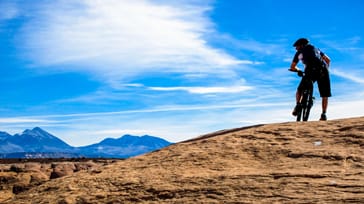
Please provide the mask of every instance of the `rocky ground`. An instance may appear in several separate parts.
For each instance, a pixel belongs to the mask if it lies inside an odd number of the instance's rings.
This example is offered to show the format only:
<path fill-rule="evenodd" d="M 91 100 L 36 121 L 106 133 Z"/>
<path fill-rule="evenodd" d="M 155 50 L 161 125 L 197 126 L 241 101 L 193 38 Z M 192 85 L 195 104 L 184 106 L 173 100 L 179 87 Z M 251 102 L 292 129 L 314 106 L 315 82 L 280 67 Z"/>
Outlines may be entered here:
<path fill-rule="evenodd" d="M 221 131 L 202 136 L 192 140 L 175 144 L 161 150 L 144 155 L 120 161 L 99 165 L 95 168 L 84 169 L 76 171 L 69 175 L 53 179 L 44 178 L 40 172 L 37 176 L 24 175 L 24 181 L 30 182 L 40 180 L 41 185 L 35 185 L 17 192 L 17 187 L 13 186 L 12 190 L 16 195 L 2 194 L 0 196 L 5 203 L 159 203 L 364 203 L 364 117 L 327 121 L 299 123 L 295 122 L 265 125 Z M 2 192 L 7 192 L 2 185 L 12 180 L 4 178 L 4 173 L 11 173 L 16 174 L 17 172 L 0 172 L 3 176 L 1 178 Z M 43 165 L 31 164 L 37 166 L 35 171 L 39 172 Z"/>
<path fill-rule="evenodd" d="M 76 158 L 74 159 L 0 159 L 0 202 L 7 200 L 20 193 L 26 191 L 36 186 L 38 186 L 52 179 L 60 178 L 66 176 L 71 175 L 77 172 L 97 173 L 101 172 L 102 167 L 116 161 L 111 159 L 96 159 Z"/>

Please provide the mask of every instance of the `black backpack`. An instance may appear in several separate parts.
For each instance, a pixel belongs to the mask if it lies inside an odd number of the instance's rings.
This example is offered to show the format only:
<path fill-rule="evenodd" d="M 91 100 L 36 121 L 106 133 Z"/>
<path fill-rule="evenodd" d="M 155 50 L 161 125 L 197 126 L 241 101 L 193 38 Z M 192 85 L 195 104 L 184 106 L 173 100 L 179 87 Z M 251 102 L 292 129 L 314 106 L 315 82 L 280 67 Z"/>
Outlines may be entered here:
<path fill-rule="evenodd" d="M 321 55 L 322 53 L 319 49 L 309 44 L 310 45 L 305 46 L 301 51 L 303 58 L 302 60 L 306 66 L 305 72 L 309 75 L 311 76 L 309 77 L 316 81 L 322 74 L 326 69 L 327 71 L 327 66 Z"/>

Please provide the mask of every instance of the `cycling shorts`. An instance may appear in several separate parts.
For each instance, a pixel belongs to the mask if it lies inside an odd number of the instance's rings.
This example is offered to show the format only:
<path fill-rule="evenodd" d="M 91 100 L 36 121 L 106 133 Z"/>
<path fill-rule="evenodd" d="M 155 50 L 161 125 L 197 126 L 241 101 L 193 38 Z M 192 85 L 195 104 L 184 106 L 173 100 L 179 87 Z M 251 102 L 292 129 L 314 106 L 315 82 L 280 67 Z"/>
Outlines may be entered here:
<path fill-rule="evenodd" d="M 317 81 L 320 97 L 330 97 L 332 96 L 331 91 L 331 85 L 330 80 L 329 73 L 327 68 L 323 68 L 314 78 L 315 79 L 312 79 L 314 82 Z M 300 92 L 302 92 L 304 87 L 303 78 L 302 79 L 297 89 Z"/>

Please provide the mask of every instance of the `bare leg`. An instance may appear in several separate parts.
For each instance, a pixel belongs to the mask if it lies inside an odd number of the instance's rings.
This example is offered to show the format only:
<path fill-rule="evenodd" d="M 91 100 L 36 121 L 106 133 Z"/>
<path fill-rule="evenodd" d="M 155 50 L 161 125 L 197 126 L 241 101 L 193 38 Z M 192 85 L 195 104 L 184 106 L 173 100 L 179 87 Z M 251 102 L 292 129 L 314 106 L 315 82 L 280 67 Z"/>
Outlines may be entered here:
<path fill-rule="evenodd" d="M 322 112 L 320 120 L 325 121 L 327 120 L 326 114 L 328 103 L 328 97 L 322 97 Z"/>
<path fill-rule="evenodd" d="M 296 103 L 298 103 L 301 97 L 301 94 L 298 90 L 296 93 Z"/>
<path fill-rule="evenodd" d="M 301 94 L 298 90 L 296 93 L 296 104 L 298 104 L 300 100 L 301 96 Z M 293 116 L 297 116 L 296 107 L 298 106 L 296 105 L 292 113 Z"/>
<path fill-rule="evenodd" d="M 322 97 L 322 113 L 326 113 L 328 105 L 328 97 Z"/>

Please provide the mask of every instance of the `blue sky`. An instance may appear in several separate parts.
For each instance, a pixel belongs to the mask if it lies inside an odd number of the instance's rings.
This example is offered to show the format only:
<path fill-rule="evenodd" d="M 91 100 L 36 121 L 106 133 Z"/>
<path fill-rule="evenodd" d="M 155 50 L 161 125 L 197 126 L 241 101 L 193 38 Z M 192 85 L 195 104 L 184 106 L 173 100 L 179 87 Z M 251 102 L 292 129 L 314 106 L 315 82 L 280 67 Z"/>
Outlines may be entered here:
<path fill-rule="evenodd" d="M 0 130 L 13 134 L 38 126 L 59 137 L 75 147 L 98 142 L 107 137 L 118 137 L 124 134 L 142 135 L 147 134 L 161 137 L 173 142 L 177 142 L 218 130 L 258 124 L 295 121 L 290 114 L 294 104 L 295 90 L 300 78 L 287 70 L 295 52 L 292 44 L 297 38 L 306 37 L 333 60 L 330 69 L 333 95 L 329 103 L 328 115 L 329 119 L 363 116 L 364 92 L 364 27 L 362 23 L 364 4 L 361 0 L 335 1 L 286 1 L 264 0 L 249 1 L 231 0 L 182 0 L 178 1 L 154 0 L 76 0 L 72 1 L 60 0 L 0 0 Z M 310 120 L 319 119 L 321 98 L 315 92 L 317 100 Z"/>

